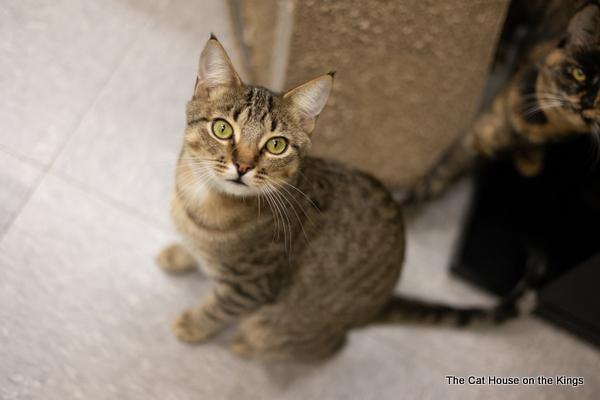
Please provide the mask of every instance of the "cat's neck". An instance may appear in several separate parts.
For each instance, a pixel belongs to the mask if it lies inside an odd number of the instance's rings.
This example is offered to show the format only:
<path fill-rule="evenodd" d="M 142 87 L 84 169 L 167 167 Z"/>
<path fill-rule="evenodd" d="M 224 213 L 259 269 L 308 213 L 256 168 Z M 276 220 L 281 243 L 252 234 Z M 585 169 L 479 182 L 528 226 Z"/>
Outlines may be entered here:
<path fill-rule="evenodd" d="M 249 197 L 239 197 L 223 193 L 210 184 L 193 176 L 187 165 L 180 163 L 176 179 L 176 196 L 179 204 L 196 224 L 207 229 L 228 229 L 256 219 L 258 212 L 257 198 Z"/>

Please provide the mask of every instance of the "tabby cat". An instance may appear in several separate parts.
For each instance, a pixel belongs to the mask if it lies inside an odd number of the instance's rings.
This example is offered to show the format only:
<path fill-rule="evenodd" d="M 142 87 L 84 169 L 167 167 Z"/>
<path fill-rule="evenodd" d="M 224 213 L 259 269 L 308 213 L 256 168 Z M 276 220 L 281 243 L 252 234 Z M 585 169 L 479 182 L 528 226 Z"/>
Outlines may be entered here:
<path fill-rule="evenodd" d="M 222 331 L 229 323 L 240 321 L 230 347 L 240 355 L 273 359 L 313 360 L 327 357 L 340 348 L 349 329 L 372 323 L 411 321 L 447 322 L 464 325 L 471 321 L 498 322 L 516 315 L 515 297 L 493 309 L 459 309 L 413 301 L 393 296 L 405 252 L 405 240 L 401 209 L 381 183 L 368 175 L 328 160 L 307 156 L 316 120 L 325 105 L 332 87 L 334 73 L 323 75 L 282 94 L 242 83 L 219 41 L 212 35 L 202 53 L 193 97 L 187 107 L 187 127 L 176 173 L 176 182 L 171 212 L 177 228 L 183 238 L 183 245 L 174 244 L 164 249 L 157 257 L 158 264 L 168 272 L 183 272 L 199 266 L 214 280 L 214 286 L 197 307 L 183 313 L 174 323 L 174 333 L 185 342 L 202 342 Z"/>
<path fill-rule="evenodd" d="M 524 176 L 537 176 L 544 166 L 544 145 L 581 134 L 590 135 L 597 145 L 600 135 L 600 6 L 596 3 L 587 2 L 576 10 L 559 36 L 533 45 L 523 57 L 522 63 L 508 84 L 496 97 L 491 104 L 475 121 L 471 128 L 450 148 L 427 174 L 411 190 L 406 202 L 420 202 L 438 194 L 450 183 L 480 159 L 490 159 L 508 151 L 512 155 L 516 169 Z M 546 20 L 541 30 L 551 31 L 556 27 L 550 25 L 559 23 L 558 19 Z M 563 11 L 572 6 L 571 2 L 564 2 Z"/>

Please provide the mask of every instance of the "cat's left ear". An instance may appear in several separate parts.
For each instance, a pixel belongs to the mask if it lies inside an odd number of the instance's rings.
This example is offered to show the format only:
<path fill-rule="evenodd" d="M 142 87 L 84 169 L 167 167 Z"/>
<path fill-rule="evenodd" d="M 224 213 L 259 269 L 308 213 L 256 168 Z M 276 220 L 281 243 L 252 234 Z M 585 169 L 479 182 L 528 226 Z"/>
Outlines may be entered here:
<path fill-rule="evenodd" d="M 567 30 L 567 44 L 571 47 L 588 49 L 600 46 L 600 6 L 596 4 L 589 4 L 577 12 L 570 20 Z"/>
<path fill-rule="evenodd" d="M 194 98 L 208 98 L 216 89 L 229 87 L 240 86 L 242 82 L 223 47 L 214 35 L 212 35 L 206 44 L 200 56 L 199 64 L 194 94 Z"/>
<path fill-rule="evenodd" d="M 297 87 L 286 92 L 283 96 L 284 100 L 288 103 L 291 109 L 296 115 L 300 122 L 302 129 L 309 134 L 314 130 L 316 119 L 324 107 L 327 101 L 332 88 L 335 72 L 331 72 L 311 80 Z"/>

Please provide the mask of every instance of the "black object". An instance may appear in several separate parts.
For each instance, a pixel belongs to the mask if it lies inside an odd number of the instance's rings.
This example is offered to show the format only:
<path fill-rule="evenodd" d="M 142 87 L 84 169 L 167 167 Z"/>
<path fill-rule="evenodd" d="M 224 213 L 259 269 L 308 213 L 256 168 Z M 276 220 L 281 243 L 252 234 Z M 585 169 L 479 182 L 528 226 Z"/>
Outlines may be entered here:
<path fill-rule="evenodd" d="M 540 293 L 540 305 L 538 314 L 562 327 L 575 332 L 582 337 L 600 346 L 600 309 L 598 289 L 600 266 L 600 253 L 599 253 L 579 266 L 570 270 L 559 278 L 546 285 Z"/>
<path fill-rule="evenodd" d="M 592 136 L 581 136 L 573 140 L 549 146 L 546 150 L 546 159 L 544 171 L 535 178 L 523 178 L 514 168 L 509 155 L 484 166 L 477 175 L 474 197 L 452 265 L 453 272 L 498 295 L 507 295 L 527 271 L 530 276 L 532 267 L 540 267 L 536 272 L 541 300 L 539 314 L 573 330 L 586 324 L 586 338 L 600 338 L 600 295 L 585 294 L 584 290 L 590 290 L 589 281 L 600 282 L 600 258 L 591 259 L 600 251 L 600 170 L 599 166 L 600 148 Z M 586 307 L 583 313 L 577 313 L 575 307 Z M 576 273 L 574 269 L 580 265 L 584 272 Z M 587 306 L 576 299 L 586 299 Z M 548 304 L 545 311 L 544 298 Z"/>

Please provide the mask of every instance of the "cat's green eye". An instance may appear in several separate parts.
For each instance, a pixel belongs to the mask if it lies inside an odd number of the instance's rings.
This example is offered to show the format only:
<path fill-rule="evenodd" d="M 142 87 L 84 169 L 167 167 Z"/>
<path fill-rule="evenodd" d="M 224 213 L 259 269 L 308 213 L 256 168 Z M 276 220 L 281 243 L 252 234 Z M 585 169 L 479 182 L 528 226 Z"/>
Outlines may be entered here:
<path fill-rule="evenodd" d="M 573 67 L 571 70 L 571 74 L 576 81 L 578 82 L 582 82 L 586 80 L 586 75 L 582 69 L 577 67 Z"/>
<path fill-rule="evenodd" d="M 265 146 L 267 150 L 268 151 L 273 154 L 277 155 L 283 153 L 287 148 L 288 144 L 286 139 L 282 137 L 275 137 L 273 138 L 272 138 L 267 141 Z"/>
<path fill-rule="evenodd" d="M 221 119 L 216 119 L 212 124 L 212 129 L 213 133 L 217 138 L 225 140 L 231 138 L 233 135 L 233 129 L 230 124 L 226 121 Z"/>

